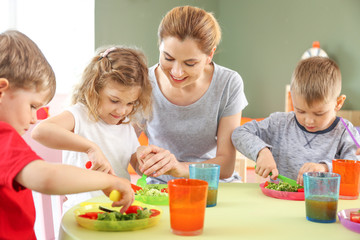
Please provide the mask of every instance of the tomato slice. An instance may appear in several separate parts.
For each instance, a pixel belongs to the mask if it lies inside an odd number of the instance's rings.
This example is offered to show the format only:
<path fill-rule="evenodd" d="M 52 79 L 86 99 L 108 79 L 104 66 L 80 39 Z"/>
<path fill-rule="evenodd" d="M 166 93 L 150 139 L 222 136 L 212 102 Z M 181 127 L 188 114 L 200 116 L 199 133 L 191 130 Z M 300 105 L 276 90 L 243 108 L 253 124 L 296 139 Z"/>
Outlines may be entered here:
<path fill-rule="evenodd" d="M 304 192 L 304 188 L 298 188 L 297 192 Z"/>
<path fill-rule="evenodd" d="M 153 217 L 158 216 L 160 213 L 160 211 L 156 209 L 150 209 L 151 213 L 150 218 Z"/>
<path fill-rule="evenodd" d="M 90 161 L 86 162 L 86 166 L 85 164 L 86 169 L 90 169 L 92 167 L 92 163 L 93 162 Z"/>
<path fill-rule="evenodd" d="M 360 212 L 356 211 L 352 211 L 354 212 L 350 212 L 350 221 L 357 223 L 360 223 Z"/>
<path fill-rule="evenodd" d="M 86 212 L 85 214 L 79 215 L 77 216 L 90 219 L 97 220 L 98 216 L 99 213 L 103 213 L 104 212 Z"/>
<path fill-rule="evenodd" d="M 141 206 L 133 205 L 129 207 L 125 212 L 126 214 L 130 214 L 133 213 L 137 214 L 137 210 L 143 210 L 143 208 Z"/>
<path fill-rule="evenodd" d="M 84 218 L 89 218 L 90 220 L 90 217 L 85 214 L 82 214 L 77 216 Z"/>
<path fill-rule="evenodd" d="M 168 193 L 168 188 L 163 188 L 159 191 L 163 192 Z"/>
<path fill-rule="evenodd" d="M 131 186 L 134 192 L 136 193 L 137 191 L 143 189 L 141 187 L 133 184 L 131 184 Z"/>
<path fill-rule="evenodd" d="M 269 182 L 267 180 L 264 185 L 264 188 L 269 185 Z"/>

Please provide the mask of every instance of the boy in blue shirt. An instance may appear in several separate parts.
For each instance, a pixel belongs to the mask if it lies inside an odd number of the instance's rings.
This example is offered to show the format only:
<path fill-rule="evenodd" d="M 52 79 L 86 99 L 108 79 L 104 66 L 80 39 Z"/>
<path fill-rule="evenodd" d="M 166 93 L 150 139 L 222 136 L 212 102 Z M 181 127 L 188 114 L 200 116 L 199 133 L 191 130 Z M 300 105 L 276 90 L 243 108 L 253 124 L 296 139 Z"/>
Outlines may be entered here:
<path fill-rule="evenodd" d="M 286 113 L 273 113 L 267 118 L 260 122 L 254 121 L 245 124 L 235 129 L 232 135 L 232 141 L 237 150 L 249 158 L 256 161 L 256 173 L 265 178 L 272 172 L 272 179 L 277 179 L 278 173 L 292 179 L 296 179 L 299 184 L 303 184 L 303 173 L 315 171 L 332 172 L 332 159 L 346 159 L 359 160 L 355 154 L 356 146 L 340 119 L 336 114 L 343 106 L 346 96 L 341 94 L 341 76 L 340 69 L 334 61 L 328 58 L 320 57 L 312 57 L 299 62 L 293 74 L 290 88 L 294 111 Z M 360 135 L 351 123 L 344 119 L 355 138 L 360 142 Z"/>

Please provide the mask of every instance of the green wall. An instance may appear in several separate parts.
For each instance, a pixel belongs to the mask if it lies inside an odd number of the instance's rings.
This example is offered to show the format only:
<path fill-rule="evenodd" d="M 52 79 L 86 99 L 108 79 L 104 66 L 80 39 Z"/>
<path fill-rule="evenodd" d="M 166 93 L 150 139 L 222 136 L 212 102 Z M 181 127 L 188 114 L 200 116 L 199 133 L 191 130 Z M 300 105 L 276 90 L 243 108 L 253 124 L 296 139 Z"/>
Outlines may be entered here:
<path fill-rule="evenodd" d="M 135 46 L 143 50 L 147 57 L 148 58 L 149 66 L 156 64 L 158 61 L 159 53 L 157 41 L 157 30 L 163 16 L 171 9 L 176 6 L 187 5 L 194 5 L 206 9 L 207 11 L 214 12 L 218 10 L 218 1 L 214 0 L 200 0 L 196 1 L 192 0 L 95 0 L 95 47 L 97 48 L 103 45 L 116 44 L 131 46 Z"/>
<path fill-rule="evenodd" d="M 203 8 L 214 13 L 222 28 L 223 37 L 215 58 L 217 63 L 238 71 L 243 78 L 245 85 L 245 92 L 249 102 L 248 107 L 244 110 L 243 115 L 249 117 L 264 117 L 274 111 L 284 111 L 285 97 L 285 85 L 289 83 L 292 72 L 304 51 L 310 47 L 314 40 L 320 41 L 321 47 L 339 64 L 343 77 L 343 93 L 347 95 L 346 103 L 343 109 L 354 110 L 360 110 L 360 0 L 354 0 L 251 0 L 204 0 L 200 1 L 160 0 L 95 0 L 95 43 L 96 47 L 107 44 L 121 44 L 140 47 L 148 57 L 149 65 L 156 64 L 158 57 L 157 34 L 157 28 L 163 15 L 174 6 L 189 4 Z"/>

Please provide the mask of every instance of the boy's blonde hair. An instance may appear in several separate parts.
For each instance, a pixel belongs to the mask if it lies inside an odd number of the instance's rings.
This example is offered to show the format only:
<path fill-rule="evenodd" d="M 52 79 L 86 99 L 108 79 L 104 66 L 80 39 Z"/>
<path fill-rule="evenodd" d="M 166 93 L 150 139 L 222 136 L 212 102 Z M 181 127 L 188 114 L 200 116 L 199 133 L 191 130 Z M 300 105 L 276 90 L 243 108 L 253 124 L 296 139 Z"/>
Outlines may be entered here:
<path fill-rule="evenodd" d="M 329 58 L 323 57 L 310 57 L 299 62 L 293 73 L 291 83 L 290 89 L 292 94 L 296 94 L 300 95 L 305 98 L 306 103 L 310 106 L 314 103 L 320 101 L 328 102 L 333 99 L 339 96 L 341 91 L 341 74 L 340 70 L 338 66 L 334 61 Z"/>
<path fill-rule="evenodd" d="M 0 34 L 0 78 L 4 78 L 8 80 L 10 89 L 21 89 L 41 91 L 45 90 L 49 90 L 48 102 L 52 99 L 56 90 L 56 84 L 55 75 L 52 68 L 37 45 L 29 38 L 24 34 L 15 30 L 9 30 Z"/>
<path fill-rule="evenodd" d="M 175 37 L 183 41 L 188 37 L 196 41 L 198 45 L 199 49 L 201 49 L 203 53 L 209 55 L 214 48 L 218 45 L 221 39 L 221 30 L 219 25 L 217 21 L 212 14 L 200 8 L 195 7 L 191 6 L 183 6 L 179 7 L 176 7 L 169 11 L 162 20 L 159 26 L 158 31 L 159 46 L 165 37 Z"/>
<path fill-rule="evenodd" d="M 151 99 L 152 89 L 148 74 L 148 69 L 145 55 L 139 50 L 132 48 L 128 48 L 117 46 L 104 57 L 101 56 L 107 48 L 102 48 L 98 50 L 96 55 L 92 59 L 88 66 L 84 70 L 80 83 L 76 87 L 72 97 L 72 104 L 79 102 L 85 105 L 89 111 L 89 117 L 95 121 L 99 121 L 99 116 L 98 107 L 100 102 L 99 95 L 100 90 L 105 87 L 108 81 L 113 81 L 127 87 L 133 87 L 137 86 L 141 87 L 140 97 L 134 107 L 133 111 L 128 115 L 129 121 L 133 120 L 134 114 L 140 109 L 145 117 L 149 116 L 151 111 Z"/>

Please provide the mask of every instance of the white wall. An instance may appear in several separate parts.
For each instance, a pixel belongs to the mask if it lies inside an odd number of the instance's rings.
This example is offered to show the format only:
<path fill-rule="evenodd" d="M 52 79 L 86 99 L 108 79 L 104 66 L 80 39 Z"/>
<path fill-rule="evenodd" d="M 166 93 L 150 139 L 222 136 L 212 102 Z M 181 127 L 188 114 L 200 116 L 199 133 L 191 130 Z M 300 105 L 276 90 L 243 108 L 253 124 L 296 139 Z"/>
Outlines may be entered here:
<path fill-rule="evenodd" d="M 38 45 L 53 68 L 57 79 L 57 88 L 56 95 L 50 104 L 50 115 L 54 115 L 62 111 L 69 101 L 69 97 L 73 87 L 79 80 L 82 72 L 86 65 L 92 57 L 94 52 L 94 9 L 95 5 L 94 0 L 0 0 L 0 32 L 10 29 L 15 29 L 24 33 L 34 41 Z M 38 239 L 43 240 L 56 239 L 58 235 L 59 226 L 61 218 L 61 213 L 59 197 L 51 197 L 34 192 L 34 196 L 35 206 L 37 210 L 37 216 L 35 224 L 35 231 Z M 57 150 L 48 149 L 32 140 L 29 135 L 24 135 L 24 139 L 47 161 L 61 161 L 61 155 Z M 46 223 L 49 216 L 53 216 L 53 225 L 54 233 L 50 233 L 43 228 L 52 228 L 51 224 Z"/>
<path fill-rule="evenodd" d="M 57 93 L 70 93 L 74 85 L 79 79 L 83 70 L 93 55 L 94 51 L 94 0 L 0 0 L 0 31 L 2 32 L 10 28 L 19 30 L 35 41 L 46 57 L 53 68 L 55 72 L 57 80 Z"/>

